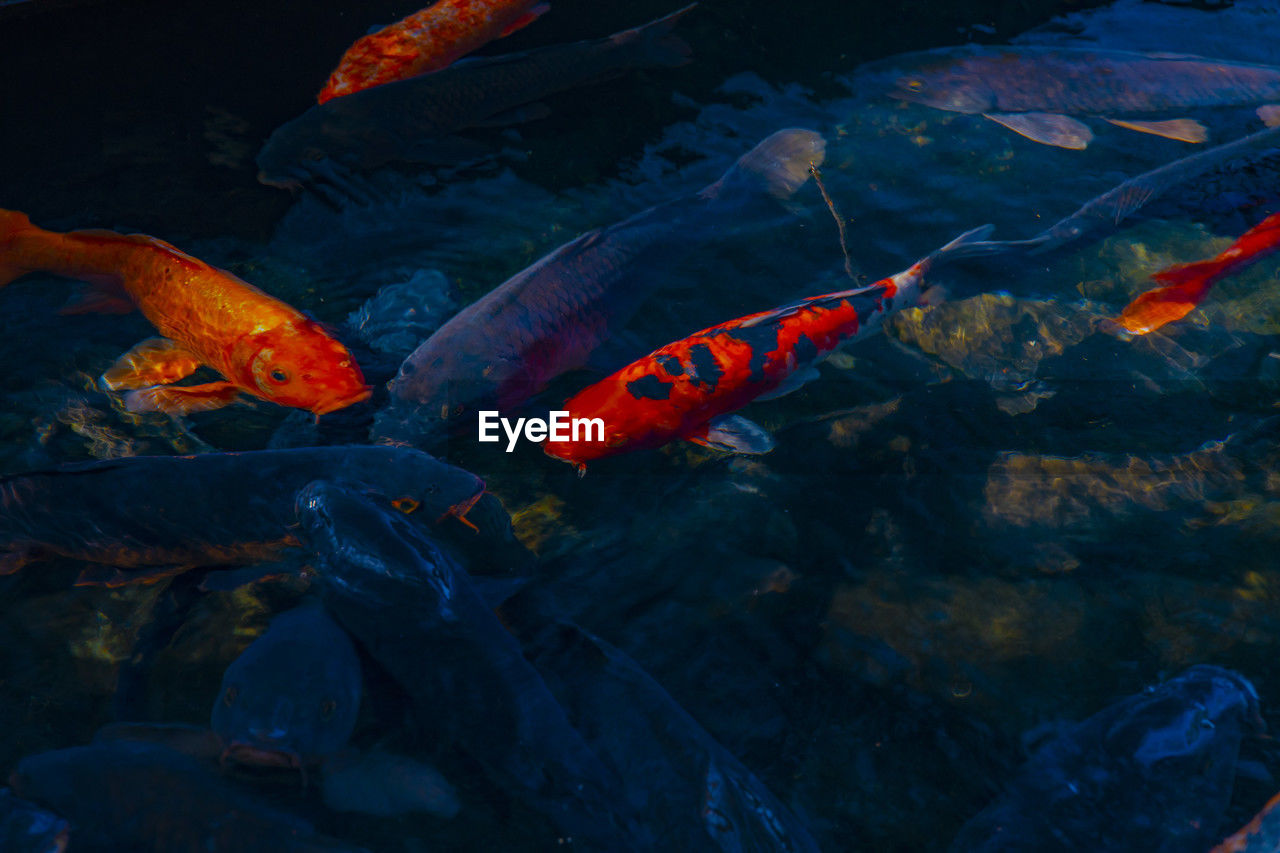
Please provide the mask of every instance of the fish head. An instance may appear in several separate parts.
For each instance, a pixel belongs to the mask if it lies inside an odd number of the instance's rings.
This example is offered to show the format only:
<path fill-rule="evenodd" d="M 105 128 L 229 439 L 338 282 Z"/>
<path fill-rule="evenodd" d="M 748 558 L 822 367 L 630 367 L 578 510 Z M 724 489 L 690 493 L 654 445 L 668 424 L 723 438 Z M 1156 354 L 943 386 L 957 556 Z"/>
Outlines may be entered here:
<path fill-rule="evenodd" d="M 238 342 L 232 354 L 232 360 L 242 373 L 236 378 L 243 387 L 274 403 L 308 410 L 320 416 L 370 398 L 372 390 L 365 382 L 359 367 L 345 346 L 328 335 L 317 322 L 302 318 L 245 336 Z"/>
<path fill-rule="evenodd" d="M 1257 693 L 1251 683 L 1236 673 L 1217 667 L 1201 665 L 1195 667 L 1131 700 L 1118 720 L 1110 726 L 1106 736 L 1108 749 L 1113 754 L 1130 756 L 1142 767 L 1184 765 L 1190 770 L 1223 753 L 1234 755 L 1244 730 L 1258 730 L 1262 724 Z M 1235 764 L 1233 759 L 1220 763 Z"/>
<path fill-rule="evenodd" d="M 312 180 L 314 175 L 334 166 L 334 157 L 325 132 L 325 115 L 313 109 L 277 128 L 268 138 L 256 158 L 259 182 L 271 186 L 289 189 L 296 189 Z"/>
<path fill-rule="evenodd" d="M 349 464 L 343 469 L 342 480 L 380 498 L 394 509 L 424 525 L 439 524 L 452 516 L 468 526 L 467 514 L 485 493 L 485 482 L 471 472 L 443 462 L 424 452 L 409 447 L 391 446 L 362 447 L 347 458 Z"/>
<path fill-rule="evenodd" d="M 278 615 L 265 633 L 255 640 L 226 670 L 211 716 L 211 726 L 225 745 L 224 759 L 257 766 L 301 767 L 343 749 L 355 727 L 361 696 L 361 667 L 347 634 L 318 606 L 312 603 Z"/>
<path fill-rule="evenodd" d="M 377 500 L 344 485 L 315 480 L 298 492 L 295 504 L 302 539 L 324 565 L 322 576 L 328 586 L 338 590 L 343 598 L 357 600 L 378 612 L 404 601 L 406 594 L 419 595 L 428 608 L 417 612 L 421 618 L 436 617 L 449 622 L 454 619 L 453 605 L 460 568 L 421 529 Z"/>
<path fill-rule="evenodd" d="M 670 399 L 635 394 L 635 384 L 620 373 L 589 386 L 564 404 L 568 424 L 560 431 L 553 430 L 542 446 L 547 455 L 575 465 L 581 472 L 586 462 L 629 451 L 660 446 L 675 437 L 680 418 L 679 410 L 669 405 Z"/>
<path fill-rule="evenodd" d="M 974 114 L 994 111 L 996 104 L 996 94 L 980 78 L 963 67 L 952 64 L 939 64 L 896 75 L 887 94 L 891 97 L 951 112 Z"/>

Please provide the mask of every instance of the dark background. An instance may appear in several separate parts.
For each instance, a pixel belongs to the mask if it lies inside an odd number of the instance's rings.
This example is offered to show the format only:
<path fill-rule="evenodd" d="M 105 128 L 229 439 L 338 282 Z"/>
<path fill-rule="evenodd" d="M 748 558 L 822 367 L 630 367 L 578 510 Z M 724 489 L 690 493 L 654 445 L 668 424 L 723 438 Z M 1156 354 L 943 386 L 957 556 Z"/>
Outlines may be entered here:
<path fill-rule="evenodd" d="M 114 227 L 155 233 L 170 238 L 227 234 L 262 240 L 291 201 L 287 193 L 256 184 L 252 157 L 271 130 L 305 110 L 344 50 L 371 27 L 392 22 L 419 9 L 419 0 L 408 2 L 273 2 L 269 0 L 69 2 L 26 0 L 0 9 L 0 207 L 23 210 L 45 228 Z M 705 0 L 677 29 L 694 47 L 694 63 L 676 70 L 640 74 L 551 100 L 552 117 L 521 129 L 533 153 L 525 174 L 548 185 L 582 184 L 610 173 L 619 160 L 633 154 L 674 118 L 673 90 L 703 102 L 729 74 L 750 70 L 775 83 L 796 81 L 819 89 L 832 85 L 828 76 L 890 53 L 973 40 L 1000 40 L 1062 11 L 1100 4 L 1067 0 L 994 0 L 879 3 L 830 0 Z M 676 9 L 680 0 L 636 0 L 624 3 L 553 0 L 551 11 L 532 25 L 481 52 L 504 52 L 600 36 L 640 24 Z"/>

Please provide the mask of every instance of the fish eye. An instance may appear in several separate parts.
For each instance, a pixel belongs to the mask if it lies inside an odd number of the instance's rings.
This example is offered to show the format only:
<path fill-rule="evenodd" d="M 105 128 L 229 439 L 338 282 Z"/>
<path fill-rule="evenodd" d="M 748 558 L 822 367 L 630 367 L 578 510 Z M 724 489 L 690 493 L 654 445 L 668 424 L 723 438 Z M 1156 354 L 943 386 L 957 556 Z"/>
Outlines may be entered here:
<path fill-rule="evenodd" d="M 323 150 L 315 148 L 308 148 L 303 153 L 303 157 L 308 160 L 314 161 L 318 161 L 325 158 L 325 154 Z"/>
<path fill-rule="evenodd" d="M 464 406 L 460 404 L 455 406 L 452 411 L 452 415 L 456 416 L 461 414 L 464 410 Z"/>
<path fill-rule="evenodd" d="M 331 699 L 326 699 L 321 703 L 320 710 L 320 715 L 322 720 L 326 721 L 332 718 L 336 710 L 337 704 L 335 700 Z"/>
<path fill-rule="evenodd" d="M 233 685 L 227 688 L 222 698 L 223 704 L 228 707 L 232 706 L 238 697 L 239 690 L 237 686 Z"/>
<path fill-rule="evenodd" d="M 289 374 L 284 370 L 280 368 L 275 368 L 269 372 L 269 377 L 272 382 L 279 384 L 283 384 L 289 381 Z"/>
<path fill-rule="evenodd" d="M 402 497 L 392 501 L 392 506 L 403 513 L 408 514 L 416 510 L 421 505 L 418 501 L 410 497 Z"/>

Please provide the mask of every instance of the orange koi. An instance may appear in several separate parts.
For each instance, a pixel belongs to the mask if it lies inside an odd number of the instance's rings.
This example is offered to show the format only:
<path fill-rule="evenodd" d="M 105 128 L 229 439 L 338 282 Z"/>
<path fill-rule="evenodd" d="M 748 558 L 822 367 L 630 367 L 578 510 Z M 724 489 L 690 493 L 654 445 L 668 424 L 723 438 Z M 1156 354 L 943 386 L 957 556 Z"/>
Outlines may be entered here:
<path fill-rule="evenodd" d="M 756 400 L 771 399 L 791 392 L 818 375 L 814 364 L 848 341 L 870 335 L 895 311 L 919 304 L 929 284 L 924 278 L 940 259 L 986 253 L 991 226 L 984 226 L 964 234 L 902 272 L 865 287 L 826 294 L 719 324 L 663 347 L 578 393 L 563 405 L 569 418 L 603 420 L 603 440 L 598 440 L 598 430 L 588 429 L 583 437 L 544 441 L 544 453 L 575 465 L 581 474 L 587 461 L 628 451 L 658 447 L 678 438 L 732 452 L 759 454 L 772 449 L 773 440 L 763 428 L 732 412 Z"/>
<path fill-rule="evenodd" d="M 133 348 L 100 377 L 106 390 L 130 390 L 124 399 L 130 411 L 159 411 L 181 414 L 218 408 L 231 402 L 242 392 L 285 406 L 307 409 L 319 416 L 367 399 L 372 392 L 347 349 L 301 312 L 223 270 L 217 269 L 152 236 L 91 230 L 56 233 L 32 225 L 24 213 L 0 210 L 0 287 L 29 272 L 48 272 L 90 282 L 98 290 L 78 310 L 140 310 L 164 337 L 147 339 Z M 187 386 L 169 385 L 194 373 L 202 365 L 220 372 L 226 381 Z"/>
<path fill-rule="evenodd" d="M 549 10 L 549 4 L 532 0 L 441 0 L 434 4 L 356 41 L 346 52 L 317 97 L 318 104 L 376 86 L 442 69 L 491 41 L 521 29 Z"/>
<path fill-rule="evenodd" d="M 1197 262 L 1175 265 L 1153 275 L 1153 279 L 1164 286 L 1143 293 L 1131 302 L 1115 321 L 1131 334 L 1145 334 L 1184 317 L 1200 304 L 1217 281 L 1260 260 L 1280 248 L 1280 214 L 1273 214 L 1249 230 L 1226 250 L 1214 258 Z"/>

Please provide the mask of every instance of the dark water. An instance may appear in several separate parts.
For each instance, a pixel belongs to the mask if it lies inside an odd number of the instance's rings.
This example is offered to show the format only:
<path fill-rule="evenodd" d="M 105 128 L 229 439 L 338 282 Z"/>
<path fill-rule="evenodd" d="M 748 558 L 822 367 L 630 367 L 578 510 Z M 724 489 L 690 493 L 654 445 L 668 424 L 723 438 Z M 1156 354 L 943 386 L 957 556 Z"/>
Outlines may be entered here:
<path fill-rule="evenodd" d="M 505 504 L 564 615 L 628 653 L 807 824 L 823 850 L 939 850 L 1012 779 L 1037 738 L 1199 662 L 1233 668 L 1254 682 L 1269 722 L 1278 699 L 1275 549 L 1280 542 L 1275 397 L 1280 382 L 1275 260 L 1228 279 L 1187 319 L 1144 338 L 1122 339 L 1104 326 L 1164 266 L 1214 255 L 1268 211 L 1175 196 L 1110 232 L 1048 255 L 968 262 L 943 274 L 949 301 L 899 315 L 884 333 L 834 356 L 801 392 L 747 409 L 779 442 L 765 457 L 730 457 L 682 444 L 593 463 L 585 479 L 526 444 L 510 454 L 464 437 L 450 442 L 448 460 L 480 475 Z M 1027 238 L 1125 179 L 1191 152 L 1190 146 L 1083 119 L 1097 136 L 1085 152 L 1039 146 L 982 119 L 886 99 L 859 87 L 858 63 L 967 40 L 1004 41 L 1060 12 L 1077 14 L 1022 37 L 1028 43 L 1071 43 L 1279 62 L 1280 8 L 1261 0 L 1213 10 L 1130 1 L 1086 13 L 1078 3 L 705 3 L 680 26 L 695 62 L 548 99 L 552 118 L 486 137 L 520 152 L 446 178 L 417 166 L 367 175 L 372 201 L 342 202 L 258 185 L 252 158 L 269 131 L 304 110 L 337 56 L 359 33 L 413 11 L 402 4 L 314 5 L 29 2 L 0 8 L 0 203 L 51 229 L 103 227 L 154 234 L 336 325 L 388 284 L 430 307 L 431 319 L 405 329 L 400 309 L 364 317 L 369 377 L 386 381 L 406 352 L 444 318 L 572 236 L 709 183 L 758 140 L 783 127 L 810 127 L 828 138 L 824 185 L 847 222 L 853 273 L 868 282 L 901 270 L 964 230 L 992 222 L 998 238 Z M 0 469 L 6 473 L 77 460 L 362 440 L 359 419 L 313 427 L 310 417 L 258 403 L 190 417 L 128 414 L 92 380 L 152 328 L 142 317 L 58 316 L 72 284 L 34 275 L 0 291 Z M 158 588 L 70 589 L 75 566 L 8 577 L 0 613 L 0 769 L 30 753 L 85 743 L 112 715 L 117 671 L 160 602 Z M 645 351 L 712 323 L 850 285 L 831 213 L 811 183 L 787 205 L 725 224 L 715 241 L 652 273 L 666 284 L 637 316 L 632 333 Z M 143 709 L 151 720 L 206 724 L 225 666 L 301 593 L 296 582 L 201 595 L 153 666 Z M 553 831 L 523 805 L 489 802 L 484 782 L 442 758 L 464 805 L 456 818 L 339 819 L 307 800 L 308 815 L 325 831 L 376 850 L 552 848 Z M 603 35 L 670 11 L 655 1 L 607 7 L 559 0 L 540 22 L 485 50 L 492 53 Z M 1278 757 L 1267 740 L 1248 739 L 1223 832 L 1239 826 L 1274 793 Z M 1217 143 L 1260 128 L 1249 106 L 1195 110 Z M 400 735 L 367 702 L 355 743 L 366 747 Z M 567 376 L 546 395 L 550 406 L 596 377 Z M 262 793 L 296 806 L 296 791 Z"/>

